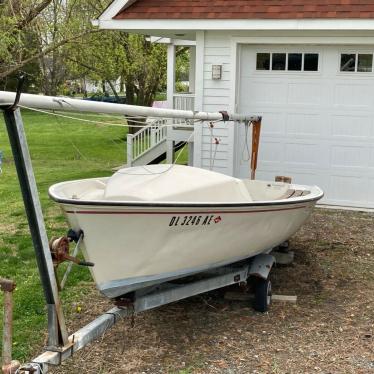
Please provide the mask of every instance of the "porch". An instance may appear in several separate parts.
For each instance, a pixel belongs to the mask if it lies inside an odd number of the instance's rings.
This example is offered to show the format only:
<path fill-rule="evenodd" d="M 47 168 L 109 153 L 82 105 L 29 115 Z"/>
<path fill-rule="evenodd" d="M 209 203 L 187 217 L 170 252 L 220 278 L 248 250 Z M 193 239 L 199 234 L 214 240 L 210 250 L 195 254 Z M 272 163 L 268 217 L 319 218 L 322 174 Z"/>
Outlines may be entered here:
<path fill-rule="evenodd" d="M 134 134 L 127 135 L 127 167 L 154 163 L 166 158 L 166 163 L 174 163 L 174 153 L 183 147 L 186 142 L 188 143 L 188 151 L 189 155 L 188 164 L 193 165 L 193 124 L 186 128 L 186 123 L 179 120 L 164 119 L 164 120 L 149 118 L 147 125 Z M 192 41 L 164 39 L 157 38 L 154 42 L 167 44 L 167 95 L 166 100 L 162 105 L 167 108 L 171 109 L 186 110 L 195 110 L 196 52 L 196 42 Z M 182 48 L 188 50 L 189 60 L 188 79 L 181 84 L 177 79 L 176 69 L 177 65 L 177 55 Z M 183 92 L 180 87 L 184 88 Z"/>

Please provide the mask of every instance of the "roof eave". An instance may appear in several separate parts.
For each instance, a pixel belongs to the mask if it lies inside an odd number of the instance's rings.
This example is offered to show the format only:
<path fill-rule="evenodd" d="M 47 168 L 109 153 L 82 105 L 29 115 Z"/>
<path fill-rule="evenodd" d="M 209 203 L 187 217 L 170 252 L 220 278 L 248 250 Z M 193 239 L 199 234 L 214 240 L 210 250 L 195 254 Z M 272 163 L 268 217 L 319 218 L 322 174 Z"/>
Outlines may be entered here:
<path fill-rule="evenodd" d="M 138 0 L 114 0 L 113 2 L 109 4 L 105 10 L 101 13 L 97 20 L 93 20 L 95 21 L 100 20 L 108 20 L 112 19 L 120 12 L 124 10 L 130 6 Z"/>
<path fill-rule="evenodd" d="M 178 19 L 174 20 L 166 19 L 115 19 L 99 17 L 96 23 L 99 28 L 103 29 L 134 30 L 149 30 L 151 34 L 151 30 L 188 30 L 192 31 L 215 30 L 249 30 L 339 30 L 359 30 L 374 31 L 374 19 L 280 19 L 262 19 L 240 20 L 218 20 L 196 19 L 192 20 L 188 19 Z"/>

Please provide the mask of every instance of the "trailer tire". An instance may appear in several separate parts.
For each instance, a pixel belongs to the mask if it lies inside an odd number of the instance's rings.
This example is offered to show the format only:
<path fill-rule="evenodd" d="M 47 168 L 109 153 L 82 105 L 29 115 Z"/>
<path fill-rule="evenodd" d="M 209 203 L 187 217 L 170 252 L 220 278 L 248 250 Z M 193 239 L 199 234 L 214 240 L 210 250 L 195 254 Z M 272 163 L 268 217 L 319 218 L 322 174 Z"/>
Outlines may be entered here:
<path fill-rule="evenodd" d="M 259 312 L 263 313 L 267 311 L 268 311 L 269 307 L 271 303 L 271 282 L 269 278 L 266 279 L 260 278 L 256 280 L 255 286 L 254 309 Z"/>

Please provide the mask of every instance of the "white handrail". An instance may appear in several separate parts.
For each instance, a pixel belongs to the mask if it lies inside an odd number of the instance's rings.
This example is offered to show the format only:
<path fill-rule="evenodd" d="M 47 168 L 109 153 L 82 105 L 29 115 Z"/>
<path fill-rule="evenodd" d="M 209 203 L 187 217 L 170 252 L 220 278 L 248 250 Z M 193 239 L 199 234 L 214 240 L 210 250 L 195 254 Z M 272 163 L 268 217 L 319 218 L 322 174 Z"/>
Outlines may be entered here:
<path fill-rule="evenodd" d="M 159 144 L 166 140 L 167 134 L 167 120 L 163 119 L 158 119 L 152 121 L 134 134 L 128 134 L 127 139 L 127 163 L 130 167 L 133 162 L 142 156 L 150 150 L 155 147 Z"/>

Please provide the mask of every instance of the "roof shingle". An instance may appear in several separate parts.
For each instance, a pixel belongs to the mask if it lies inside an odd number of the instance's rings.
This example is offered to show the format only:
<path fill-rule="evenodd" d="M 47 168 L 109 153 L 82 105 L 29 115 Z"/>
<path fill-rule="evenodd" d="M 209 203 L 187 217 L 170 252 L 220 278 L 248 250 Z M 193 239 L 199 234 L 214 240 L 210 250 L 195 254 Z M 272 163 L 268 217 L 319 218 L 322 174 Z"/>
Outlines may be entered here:
<path fill-rule="evenodd" d="M 374 18 L 374 0 L 257 0 L 138 0 L 127 8 L 119 12 L 113 19 L 309 19 L 313 18 L 318 19 L 369 19 Z"/>

